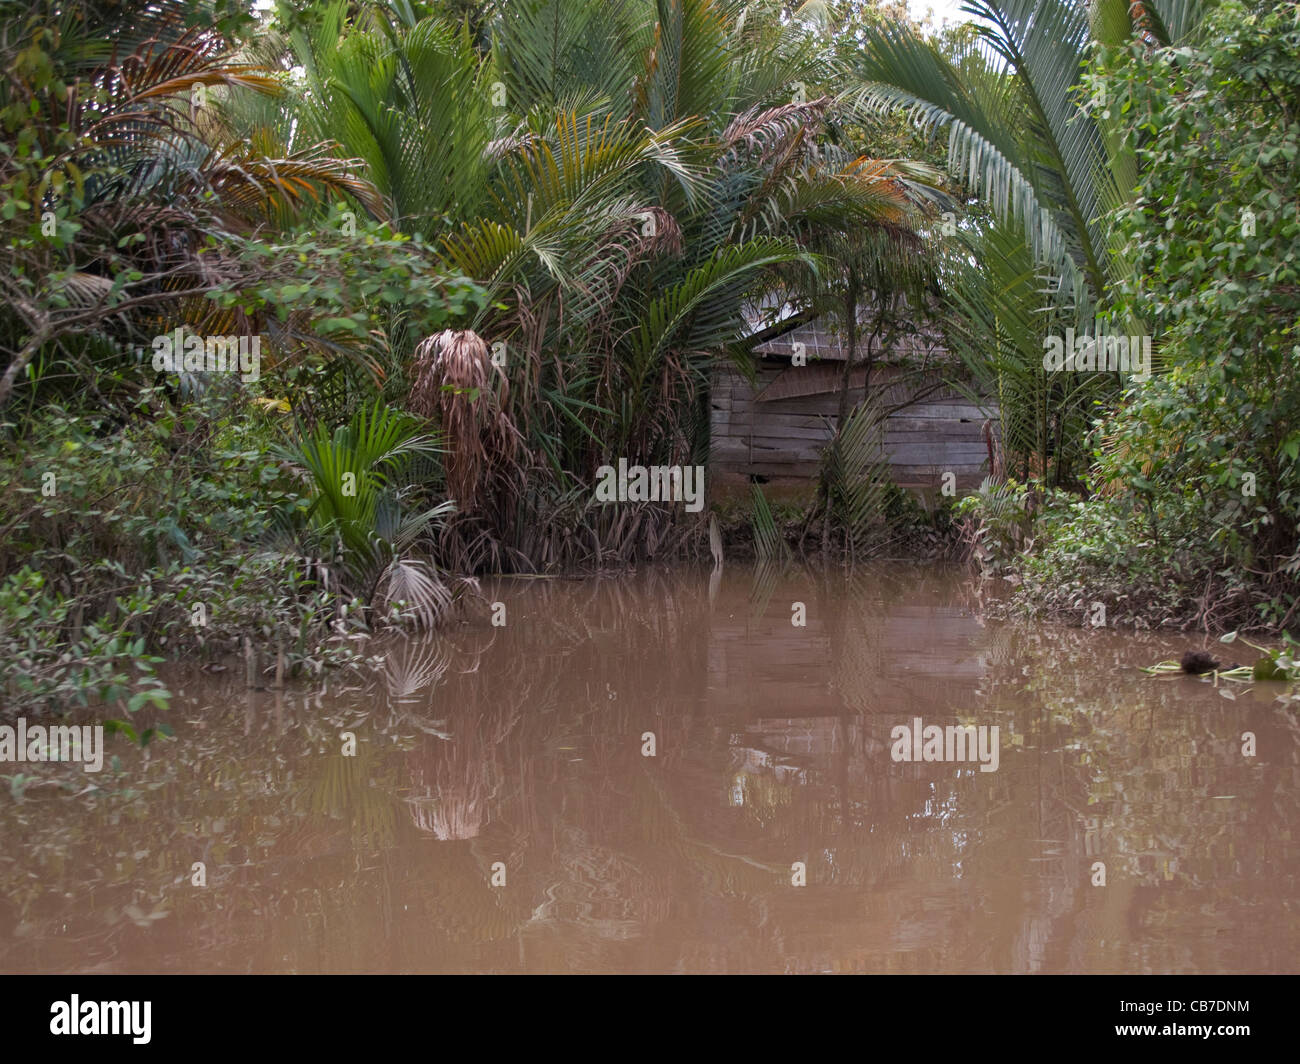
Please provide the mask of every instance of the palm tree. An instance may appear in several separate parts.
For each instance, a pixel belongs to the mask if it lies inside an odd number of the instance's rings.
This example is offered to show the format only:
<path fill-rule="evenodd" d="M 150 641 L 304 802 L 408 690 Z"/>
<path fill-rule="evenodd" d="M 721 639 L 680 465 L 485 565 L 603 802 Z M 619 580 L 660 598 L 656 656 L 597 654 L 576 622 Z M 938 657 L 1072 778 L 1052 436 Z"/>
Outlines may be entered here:
<path fill-rule="evenodd" d="M 975 265 L 982 275 L 958 302 L 975 311 L 955 340 L 989 393 L 1000 398 L 1005 440 L 1042 472 L 1059 449 L 1068 425 L 1083 424 L 1086 405 L 1104 385 L 1064 385 L 1042 377 L 1043 340 L 1049 330 L 1067 323 L 1089 332 L 1110 283 L 1126 270 L 1106 223 L 1110 211 L 1133 196 L 1137 183 L 1136 153 L 1121 133 L 1121 116 L 1087 95 L 1081 85 L 1094 47 L 1135 38 L 1174 45 L 1193 36 L 1208 5 L 1201 0 L 968 0 L 963 9 L 977 19 L 977 35 L 946 50 L 902 25 L 881 24 L 864 27 L 860 74 L 866 84 L 847 95 L 866 111 L 905 110 L 926 132 L 948 134 L 948 168 L 980 202 L 980 219 L 971 233 L 959 234 L 950 279 L 975 276 L 965 266 Z M 1012 239 L 980 239 L 985 224 L 1012 233 Z M 1015 253 L 1014 242 L 1025 244 L 1028 256 Z"/>
<path fill-rule="evenodd" d="M 1 276 L 0 347 L 9 357 L 0 381 L 0 405 L 4 404 L 34 357 L 116 359 L 123 344 L 184 322 L 204 331 L 227 332 L 231 317 L 203 298 L 203 293 L 246 272 L 231 245 L 271 219 L 295 216 L 331 195 L 376 202 L 374 190 L 322 141 L 282 155 L 231 127 L 218 104 L 233 93 L 278 94 L 277 72 L 239 61 L 209 4 L 133 0 L 112 4 L 69 4 L 56 0 L 28 0 L 24 19 L 6 20 L 0 35 L 0 57 L 9 73 L 0 83 L 0 108 L 9 123 L 19 121 L 39 151 L 0 158 L 0 183 L 16 210 L 7 215 Z"/>
<path fill-rule="evenodd" d="M 528 443 L 519 460 L 564 493 L 615 454 L 640 462 L 700 461 L 707 446 L 707 386 L 718 352 L 733 350 L 748 329 L 740 308 L 770 284 L 772 267 L 810 259 L 798 236 L 816 225 L 875 223 L 895 220 L 901 202 L 893 176 L 866 165 L 840 174 L 815 165 L 829 101 L 806 92 L 829 75 L 818 39 L 774 4 L 743 4 L 722 0 L 523 0 L 496 9 L 478 26 L 493 42 L 485 55 L 476 34 L 437 17 L 414 21 L 395 6 L 367 5 L 350 22 L 343 4 L 327 9 L 318 26 L 291 37 L 305 76 L 300 97 L 310 136 L 336 135 L 347 153 L 364 159 L 392 220 L 438 238 L 451 268 L 487 286 L 491 297 L 469 325 L 479 338 L 504 352 L 511 418 Z M 503 536 L 518 516 L 509 492 L 494 501 L 489 491 L 482 506 Z"/>
<path fill-rule="evenodd" d="M 419 420 L 377 400 L 358 411 L 348 424 L 330 431 L 324 424 L 301 428 L 294 443 L 280 449 L 280 456 L 306 472 L 312 497 L 305 516 L 319 557 L 337 557 L 340 564 L 331 578 L 336 588 L 382 610 L 394 606 L 408 608 L 419 623 L 431 627 L 451 603 L 451 593 L 431 564 L 410 554 L 411 548 L 454 511 L 452 502 L 444 502 L 424 511 L 410 509 L 412 462 L 439 453 L 438 441 L 422 433 Z"/>

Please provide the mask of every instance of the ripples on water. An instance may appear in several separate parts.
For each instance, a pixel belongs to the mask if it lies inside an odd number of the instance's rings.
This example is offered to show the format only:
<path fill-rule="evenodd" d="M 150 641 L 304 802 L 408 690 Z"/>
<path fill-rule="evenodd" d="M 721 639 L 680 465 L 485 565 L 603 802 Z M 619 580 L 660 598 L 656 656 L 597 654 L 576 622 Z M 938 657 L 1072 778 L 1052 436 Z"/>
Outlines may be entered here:
<path fill-rule="evenodd" d="M 679 571 L 619 579 L 501 581 L 487 596 L 507 603 L 507 627 L 475 619 L 426 640 L 394 643 L 384 676 L 325 689 L 246 692 L 233 676 L 174 675 L 173 740 L 143 753 L 111 736 L 121 769 L 88 776 L 74 766 L 40 766 L 47 778 L 99 783 L 102 792 L 73 797 L 41 785 L 0 804 L 0 972 L 464 972 L 1218 972 L 1298 970 L 1296 823 L 1300 729 L 1273 689 L 1219 691 L 1206 681 L 1148 677 L 1133 667 L 1176 655 L 1187 639 L 981 622 L 959 574 L 887 565 L 828 582 L 798 571 L 760 576 L 730 568 L 711 591 L 707 574 Z M 999 726 L 1000 767 L 891 761 L 890 730 L 919 716 L 925 723 Z M 357 756 L 342 757 L 342 731 L 356 733 Z M 807 627 L 791 626 L 793 602 L 806 603 Z M 1241 756 L 1245 731 L 1256 734 L 1257 757 Z M 205 862 L 207 886 L 190 884 L 195 861 Z M 807 886 L 791 886 L 793 863 L 806 865 Z M 654 732 L 656 757 L 642 756 L 645 732 Z M 1096 862 L 1105 863 L 1106 886 L 1092 886 Z"/>

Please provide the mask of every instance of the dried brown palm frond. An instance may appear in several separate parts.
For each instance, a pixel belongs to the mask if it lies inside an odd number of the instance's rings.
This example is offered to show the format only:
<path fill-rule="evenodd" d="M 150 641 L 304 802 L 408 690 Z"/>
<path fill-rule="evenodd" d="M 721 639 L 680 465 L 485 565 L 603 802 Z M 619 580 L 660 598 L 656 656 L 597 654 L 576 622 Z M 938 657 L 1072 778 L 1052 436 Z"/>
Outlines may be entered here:
<path fill-rule="evenodd" d="M 372 183 L 353 174 L 363 165 L 361 160 L 336 158 L 330 153 L 338 146 L 323 142 L 283 157 L 263 153 L 256 147 L 240 142 L 212 151 L 202 164 L 199 175 L 218 196 L 221 207 L 240 218 L 259 217 L 275 209 L 294 209 L 320 202 L 327 193 L 353 196 L 377 216 L 384 208 L 382 198 Z"/>
<path fill-rule="evenodd" d="M 683 252 L 683 235 L 679 224 L 672 214 L 660 207 L 648 206 L 632 212 L 609 229 L 605 238 L 595 248 L 589 262 L 589 268 L 601 262 L 606 269 L 591 271 L 599 284 L 583 285 L 589 290 L 598 290 L 603 297 L 601 308 L 607 312 L 612 306 L 620 289 L 636 265 L 644 260 L 660 255 L 678 256 Z M 613 253 L 621 253 L 621 261 L 617 264 Z"/>
<path fill-rule="evenodd" d="M 471 510 L 479 504 L 487 477 L 493 469 L 510 464 L 519 450 L 522 438 L 507 413 L 508 383 L 505 374 L 490 359 L 487 343 L 473 330 L 446 330 L 420 342 L 414 352 L 410 407 L 416 414 L 439 418 L 450 451 L 445 462 L 449 491 L 461 510 Z"/>
<path fill-rule="evenodd" d="M 812 146 L 805 143 L 805 132 L 809 126 L 821 121 L 831 101 L 828 96 L 815 100 L 766 108 L 755 107 L 736 116 L 723 132 L 721 140 L 728 148 L 728 155 L 736 155 L 742 149 L 758 153 L 759 162 L 766 163 L 779 154 L 802 151 Z"/>
<path fill-rule="evenodd" d="M 541 138 L 535 131 L 523 130 L 492 140 L 485 146 L 484 153 L 485 157 L 494 160 L 500 160 L 512 154 L 525 152 L 532 149 Z"/>
<path fill-rule="evenodd" d="M 105 104 L 98 112 L 82 111 L 82 116 L 98 115 L 86 124 L 85 131 L 100 144 L 137 143 L 141 138 L 184 129 L 198 90 L 222 87 L 246 89 L 277 96 L 283 89 L 273 70 L 231 61 L 226 41 L 197 27 L 175 39 L 155 37 L 141 42 L 131 54 L 93 70 L 87 81 L 104 96 Z M 88 91 L 82 98 L 91 100 L 94 94 Z"/>

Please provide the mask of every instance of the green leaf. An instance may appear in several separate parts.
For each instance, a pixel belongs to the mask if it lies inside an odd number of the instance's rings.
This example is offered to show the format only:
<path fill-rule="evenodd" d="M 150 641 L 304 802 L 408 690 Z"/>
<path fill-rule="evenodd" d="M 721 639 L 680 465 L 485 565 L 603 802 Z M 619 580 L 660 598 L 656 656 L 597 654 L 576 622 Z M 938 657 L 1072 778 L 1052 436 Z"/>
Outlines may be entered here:
<path fill-rule="evenodd" d="M 103 726 L 106 735 L 120 733 L 127 737 L 131 742 L 138 742 L 138 734 L 134 728 L 128 723 L 124 721 L 113 719 L 109 719 L 104 722 Z"/>

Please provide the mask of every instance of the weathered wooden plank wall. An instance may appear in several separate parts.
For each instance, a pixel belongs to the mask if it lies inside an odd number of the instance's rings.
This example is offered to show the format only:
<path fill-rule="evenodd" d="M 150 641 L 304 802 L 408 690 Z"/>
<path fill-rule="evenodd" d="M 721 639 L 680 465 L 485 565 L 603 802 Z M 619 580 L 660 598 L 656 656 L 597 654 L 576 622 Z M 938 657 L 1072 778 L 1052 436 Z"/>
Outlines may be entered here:
<path fill-rule="evenodd" d="M 715 472 L 781 478 L 808 479 L 816 475 L 822 449 L 829 440 L 838 407 L 838 395 L 832 392 L 768 400 L 755 398 L 788 367 L 773 360 L 761 364 L 756 389 L 732 369 L 721 369 L 715 374 L 711 398 L 712 468 Z M 896 413 L 889 419 L 884 444 L 897 483 L 910 486 L 936 486 L 944 472 L 953 471 L 959 486 L 976 485 L 987 471 L 987 448 L 981 432 L 985 416 L 975 405 L 956 395 L 946 394 L 927 398 Z M 875 380 L 887 385 L 893 371 L 886 367 Z M 861 397 L 860 389 L 852 395 L 855 401 Z"/>

